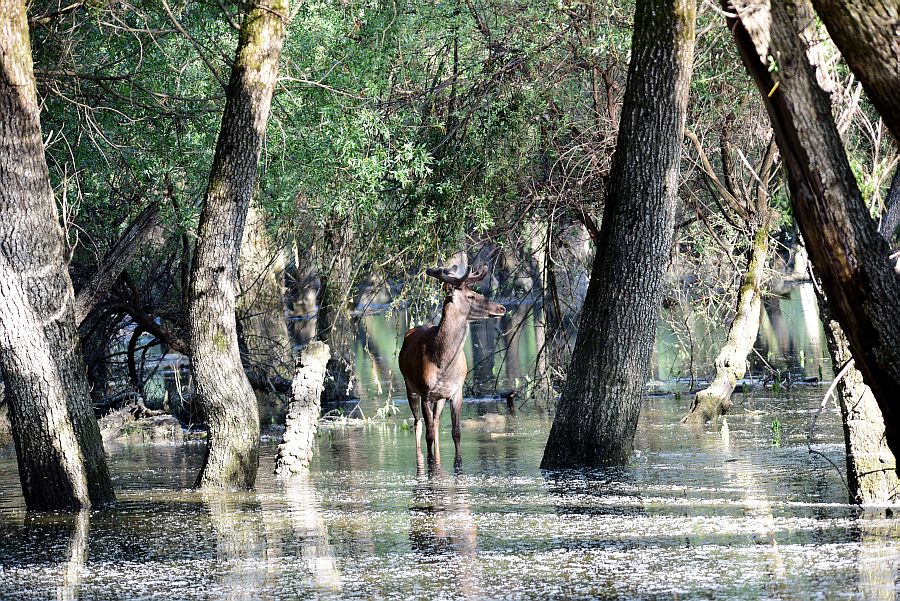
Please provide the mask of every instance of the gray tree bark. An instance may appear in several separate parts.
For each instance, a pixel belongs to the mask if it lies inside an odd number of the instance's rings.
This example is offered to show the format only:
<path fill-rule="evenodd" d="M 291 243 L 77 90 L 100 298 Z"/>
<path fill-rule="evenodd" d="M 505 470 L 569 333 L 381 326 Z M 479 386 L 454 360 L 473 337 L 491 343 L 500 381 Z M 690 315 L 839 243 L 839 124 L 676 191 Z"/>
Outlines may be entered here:
<path fill-rule="evenodd" d="M 254 370 L 267 376 L 288 377 L 292 347 L 285 314 L 284 291 L 284 266 L 283 253 L 274 247 L 266 230 L 263 212 L 251 204 L 243 237 L 240 260 L 240 295 L 237 308 L 240 337 L 247 355 L 244 362 Z"/>
<path fill-rule="evenodd" d="M 752 241 L 747 267 L 742 279 L 739 291 L 735 316 L 729 327 L 726 343 L 717 356 L 715 362 L 716 374 L 709 386 L 696 394 L 690 411 L 683 421 L 690 424 L 702 424 L 727 413 L 731 407 L 731 398 L 737 383 L 746 374 L 747 358 L 755 343 L 759 328 L 762 299 L 762 282 L 768 250 L 768 221 L 756 231 Z"/>
<path fill-rule="evenodd" d="M 851 503 L 863 504 L 892 503 L 900 496 L 900 482 L 897 475 L 895 458 L 887 445 L 883 418 L 870 389 L 864 383 L 862 374 L 851 365 L 837 385 L 837 397 L 842 419 L 846 452 L 847 478 Z M 834 373 L 838 374 L 852 358 L 847 340 L 838 322 L 831 317 L 826 299 L 819 292 L 818 299 Z"/>
<path fill-rule="evenodd" d="M 275 472 L 277 476 L 286 477 L 306 471 L 312 458 L 314 437 L 316 433 L 321 406 L 321 400 L 327 364 L 331 354 L 328 345 L 320 341 L 312 341 L 303 349 L 298 360 L 292 388 L 292 398 L 286 418 L 285 430 L 282 441 L 278 448 Z"/>
<path fill-rule="evenodd" d="M 793 211 L 832 311 L 847 337 L 856 364 L 873 393 L 884 416 L 888 443 L 895 455 L 900 451 L 900 411 L 896 405 L 900 394 L 900 279 L 889 260 L 889 246 L 879 234 L 862 198 L 833 119 L 829 97 L 817 84 L 815 72 L 806 55 L 807 45 L 800 33 L 816 21 L 807 0 L 782 0 L 771 4 L 758 0 L 736 2 L 723 2 L 724 7 L 739 16 L 729 20 L 741 56 L 763 97 L 787 171 Z"/>
<path fill-rule="evenodd" d="M 696 3 L 692 0 L 639 0 L 636 5 L 632 50 L 618 138 L 598 246 L 567 383 L 561 396 L 541 465 L 544 469 L 624 463 L 630 455 L 643 397 L 663 289 L 663 277 L 672 246 L 679 167 L 693 57 Z"/>
<path fill-rule="evenodd" d="M 235 310 L 240 248 L 246 219 L 257 177 L 257 167 L 277 74 L 288 9 L 288 0 L 263 0 L 249 8 L 243 20 L 207 192 L 198 227 L 198 238 L 192 264 L 189 294 L 189 342 L 192 353 L 191 367 L 199 403 L 208 424 L 207 452 L 196 484 L 201 488 L 253 487 L 257 475 L 260 425 L 256 400 L 241 363 L 236 326 Z"/>
<path fill-rule="evenodd" d="M 25 5 L 20 1 L 0 0 L 0 207 L 0 368 L 3 374 L 24 499 L 29 509 L 46 510 L 76 509 L 115 500 L 97 423 L 90 400 L 85 370 L 75 323 L 73 287 L 67 270 L 65 237 L 56 212 L 43 148 Z"/>

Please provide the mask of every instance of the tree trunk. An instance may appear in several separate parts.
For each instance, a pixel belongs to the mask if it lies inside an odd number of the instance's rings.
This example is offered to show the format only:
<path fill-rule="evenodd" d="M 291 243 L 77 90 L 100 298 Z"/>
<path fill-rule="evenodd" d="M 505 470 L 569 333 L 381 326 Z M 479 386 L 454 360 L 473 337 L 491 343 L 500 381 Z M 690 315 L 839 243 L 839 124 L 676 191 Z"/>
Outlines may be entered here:
<path fill-rule="evenodd" d="M 67 270 L 65 237 L 56 213 L 42 141 L 25 6 L 21 1 L 0 0 L 0 195 L 0 366 L 3 374 L 24 499 L 29 509 L 48 510 L 74 509 L 113 501 L 114 496 L 97 423 L 90 401 L 85 370 L 75 324 L 73 287 Z"/>
<path fill-rule="evenodd" d="M 293 382 L 292 399 L 286 418 L 285 429 L 281 443 L 278 448 L 275 472 L 277 476 L 286 477 L 306 471 L 312 458 L 314 438 L 316 433 L 321 406 L 321 399 L 328 360 L 330 356 L 328 345 L 320 341 L 312 341 L 303 349 L 297 362 L 297 367 Z"/>
<path fill-rule="evenodd" d="M 353 268 L 348 251 L 349 242 L 345 224 L 331 223 L 325 226 L 324 243 L 325 257 L 320 262 L 320 281 L 321 285 L 319 307 L 317 315 L 317 332 L 319 339 L 327 343 L 332 352 L 328 365 L 323 400 L 327 402 L 337 402 L 350 399 L 355 381 L 354 366 L 354 332 L 348 307 L 350 289 L 353 283 Z"/>
<path fill-rule="evenodd" d="M 716 374 L 709 386 L 696 394 L 690 412 L 682 421 L 691 424 L 702 424 L 727 413 L 731 406 L 731 398 L 737 383 L 746 374 L 747 356 L 751 351 L 756 340 L 759 328 L 762 292 L 762 283 L 768 249 L 768 227 L 767 222 L 756 231 L 752 240 L 747 267 L 742 279 L 738 295 L 736 314 L 729 328 L 726 343 L 715 360 Z"/>
<path fill-rule="evenodd" d="M 900 492 L 895 459 L 887 445 L 883 418 L 869 387 L 864 384 L 862 374 L 851 366 L 838 383 L 837 396 L 842 418 L 846 450 L 847 478 L 851 503 L 864 504 L 881 504 L 894 502 Z M 836 376 L 852 358 L 847 340 L 837 322 L 830 316 L 827 300 L 819 294 L 819 306 L 834 371 Z"/>
<path fill-rule="evenodd" d="M 241 293 L 238 303 L 238 320 L 241 340 L 246 351 L 245 363 L 257 372 L 280 377 L 288 377 L 291 352 L 291 344 L 285 312 L 283 275 L 285 266 L 282 253 L 274 248 L 266 230 L 262 211 L 251 205 L 244 233 L 240 258 L 240 281 Z"/>
<path fill-rule="evenodd" d="M 646 382 L 663 287 L 663 277 L 672 247 L 678 174 L 693 54 L 696 3 L 692 0 L 638 0 L 636 7 L 632 52 L 616 150 L 598 246 L 573 357 L 542 462 L 543 469 L 624 463 L 630 455 Z"/>
<path fill-rule="evenodd" d="M 807 45 L 800 33 L 816 20 L 806 0 L 788 0 L 772 3 L 770 13 L 768 3 L 755 0 L 752 6 L 733 7 L 729 2 L 725 7 L 740 16 L 729 21 L 744 63 L 756 82 L 768 111 L 787 171 L 793 211 L 834 316 L 842 327 L 857 365 L 871 389 L 884 416 L 888 442 L 895 455 L 900 451 L 900 411 L 896 405 L 900 393 L 900 281 L 889 260 L 889 247 L 879 234 L 859 191 L 832 116 L 830 100 L 817 83 L 814 70 L 805 56 Z"/>
<path fill-rule="evenodd" d="M 858 77 L 870 100 L 896 139 L 900 142 L 900 5 L 894 0 L 813 0 L 816 11 L 826 27 L 830 35 L 854 74 Z"/>
<path fill-rule="evenodd" d="M 235 309 L 240 247 L 246 218 L 257 179 L 257 166 L 277 73 L 288 5 L 287 0 L 264 0 L 250 9 L 243 21 L 205 201 L 200 218 L 197 243 L 192 263 L 188 313 L 192 371 L 200 406 L 208 424 L 207 452 L 196 484 L 202 488 L 253 487 L 258 467 L 259 420 L 256 400 L 241 363 L 236 326 Z"/>

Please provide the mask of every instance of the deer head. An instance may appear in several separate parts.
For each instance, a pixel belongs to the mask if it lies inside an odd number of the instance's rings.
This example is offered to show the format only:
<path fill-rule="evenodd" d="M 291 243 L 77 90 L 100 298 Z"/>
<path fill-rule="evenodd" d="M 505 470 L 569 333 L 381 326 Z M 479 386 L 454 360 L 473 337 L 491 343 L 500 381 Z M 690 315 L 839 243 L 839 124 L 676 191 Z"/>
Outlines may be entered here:
<path fill-rule="evenodd" d="M 426 273 L 442 282 L 447 295 L 446 302 L 453 303 L 457 309 L 467 320 L 472 321 L 503 316 L 506 311 L 505 307 L 498 303 L 491 301 L 482 295 L 470 289 L 470 285 L 482 280 L 488 272 L 486 266 L 482 265 L 473 272 L 471 267 L 466 268 L 465 272 L 460 275 L 458 266 L 455 265 L 449 268 L 442 267 L 427 269 Z"/>

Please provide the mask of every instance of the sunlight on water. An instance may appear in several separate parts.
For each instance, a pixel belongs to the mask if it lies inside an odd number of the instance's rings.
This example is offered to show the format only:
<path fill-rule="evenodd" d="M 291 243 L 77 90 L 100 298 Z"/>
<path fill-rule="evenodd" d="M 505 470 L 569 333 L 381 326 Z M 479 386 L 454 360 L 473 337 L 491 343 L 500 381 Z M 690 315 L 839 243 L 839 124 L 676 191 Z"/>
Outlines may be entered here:
<path fill-rule="evenodd" d="M 550 420 L 538 410 L 507 417 L 505 405 L 467 402 L 463 418 L 463 472 L 457 476 L 449 466 L 418 474 L 411 434 L 399 427 L 399 418 L 386 424 L 322 433 L 310 478 L 280 484 L 270 475 L 275 447 L 265 447 L 258 490 L 243 494 L 207 495 L 187 490 L 200 464 L 200 445 L 113 447 L 110 451 L 119 501 L 114 509 L 71 515 L 34 515 L 24 512 L 11 448 L 0 452 L 0 599 L 206 599 L 327 598 L 532 599 L 559 598 L 894 599 L 899 589 L 900 525 L 884 508 L 859 509 L 845 504 L 846 493 L 839 474 L 825 461 L 806 452 L 805 431 L 822 390 L 810 386 L 784 398 L 738 398 L 727 433 L 692 431 L 676 423 L 687 403 L 661 396 L 646 401 L 632 463 L 625 468 L 587 473 L 542 474 L 538 468 Z M 815 447 L 840 466 L 844 456 L 837 413 L 830 409 L 820 420 Z M 776 415 L 783 424 L 780 445 L 773 446 L 770 425 Z M 445 458 L 453 455 L 447 429 L 442 438 Z"/>

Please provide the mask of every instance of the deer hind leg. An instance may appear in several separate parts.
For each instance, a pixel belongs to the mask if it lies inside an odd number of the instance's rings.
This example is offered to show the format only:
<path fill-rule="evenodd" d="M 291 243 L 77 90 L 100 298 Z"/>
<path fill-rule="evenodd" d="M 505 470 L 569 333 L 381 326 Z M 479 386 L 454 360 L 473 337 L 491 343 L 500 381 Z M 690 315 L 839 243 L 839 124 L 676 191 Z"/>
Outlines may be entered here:
<path fill-rule="evenodd" d="M 461 468 L 460 438 L 461 440 L 460 422 L 462 402 L 463 400 L 462 389 L 455 394 L 451 400 L 451 407 L 452 437 L 454 442 L 455 450 L 454 466 L 458 469 Z"/>

